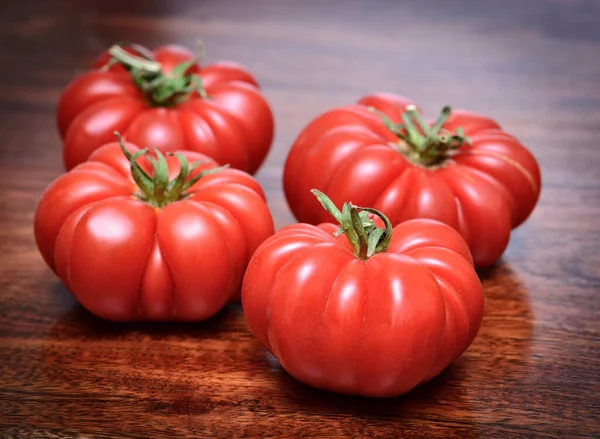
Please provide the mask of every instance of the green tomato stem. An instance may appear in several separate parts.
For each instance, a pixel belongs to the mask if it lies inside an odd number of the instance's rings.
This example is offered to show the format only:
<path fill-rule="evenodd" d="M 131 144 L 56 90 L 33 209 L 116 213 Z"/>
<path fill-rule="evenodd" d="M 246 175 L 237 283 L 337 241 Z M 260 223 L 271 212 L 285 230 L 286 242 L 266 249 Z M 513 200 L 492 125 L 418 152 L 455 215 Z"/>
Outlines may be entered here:
<path fill-rule="evenodd" d="M 119 63 L 127 68 L 134 68 L 149 74 L 159 74 L 162 70 L 162 66 L 157 62 L 138 56 L 131 54 L 118 45 L 113 45 L 108 51 L 110 56 Z"/>
<path fill-rule="evenodd" d="M 155 207 L 161 208 L 170 203 L 184 199 L 189 196 L 188 190 L 202 178 L 208 175 L 217 173 L 229 167 L 229 164 L 217 168 L 207 169 L 190 178 L 193 171 L 204 162 L 198 161 L 190 164 L 181 153 L 173 153 L 178 159 L 180 164 L 179 174 L 173 179 L 169 181 L 169 173 L 168 164 L 165 157 L 159 150 L 155 149 L 156 159 L 148 155 L 148 149 L 139 150 L 132 154 L 126 149 L 122 138 L 119 133 L 115 132 L 123 153 L 130 163 L 131 174 L 140 192 L 136 196 L 141 200 Z M 152 177 L 138 164 L 138 158 L 146 156 L 154 171 Z"/>
<path fill-rule="evenodd" d="M 138 55 L 128 52 L 120 45 L 113 45 L 108 52 L 111 57 L 109 64 L 118 63 L 128 70 L 136 87 L 141 90 L 149 103 L 154 106 L 170 107 L 187 100 L 192 92 L 197 92 L 202 99 L 209 98 L 203 85 L 202 78 L 187 71 L 196 63 L 196 59 L 182 62 L 178 65 L 167 75 L 163 70 L 161 64 L 153 60 L 150 54 L 134 45 L 128 45 L 124 47 L 133 47 Z"/>
<path fill-rule="evenodd" d="M 425 122 L 415 105 L 408 105 L 401 115 L 402 124 L 394 124 L 387 115 L 371 107 L 366 109 L 379 115 L 384 125 L 400 139 L 401 143 L 397 149 L 413 163 L 426 167 L 439 165 L 449 158 L 455 150 L 466 144 L 471 145 L 470 140 L 461 128 L 457 127 L 454 134 L 446 130 L 442 127 L 448 120 L 451 114 L 451 107 L 444 106 L 437 120 L 430 126 Z"/>
<path fill-rule="evenodd" d="M 340 225 L 340 229 L 335 232 L 333 236 L 338 236 L 344 234 L 350 243 L 354 251 L 355 256 L 362 260 L 366 260 L 375 254 L 386 252 L 388 249 L 391 241 L 393 230 L 393 226 L 387 217 L 381 212 L 375 209 L 370 208 L 358 207 L 350 203 L 344 203 L 341 212 L 325 194 L 318 190 L 312 189 L 311 191 L 316 197 L 326 211 L 332 215 Z M 384 223 L 385 228 L 378 228 L 373 220 L 367 216 L 370 213 L 379 216 Z"/>

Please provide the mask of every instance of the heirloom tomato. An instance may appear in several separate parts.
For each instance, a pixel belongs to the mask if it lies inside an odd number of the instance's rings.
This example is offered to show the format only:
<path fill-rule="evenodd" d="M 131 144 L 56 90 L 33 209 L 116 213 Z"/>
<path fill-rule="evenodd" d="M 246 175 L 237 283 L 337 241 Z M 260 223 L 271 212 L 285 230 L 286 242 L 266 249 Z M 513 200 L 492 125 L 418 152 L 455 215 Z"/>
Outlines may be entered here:
<path fill-rule="evenodd" d="M 251 258 L 242 286 L 242 305 L 250 329 L 292 376 L 310 385 L 343 393 L 383 397 L 399 395 L 436 376 L 464 352 L 477 334 L 483 315 L 483 298 L 482 287 L 475 272 L 468 247 L 458 232 L 443 223 L 427 219 L 410 220 L 393 227 L 383 214 L 373 209 L 361 208 L 345 203 L 341 213 L 322 193 L 315 191 L 328 212 L 341 224 L 341 228 L 329 223 L 317 225 L 298 224 L 285 227 L 264 242 Z M 367 214 L 374 214 L 384 220 L 374 219 Z"/>
<path fill-rule="evenodd" d="M 196 61 L 193 53 L 181 46 L 169 45 L 160 47 L 153 52 L 136 45 L 120 46 L 114 45 L 97 60 L 92 70 L 74 79 L 63 92 L 58 105 L 57 118 L 59 131 L 64 140 L 63 159 L 67 170 L 86 160 L 95 149 L 112 140 L 114 130 L 122 132 L 125 140 L 136 144 L 157 147 L 163 152 L 171 151 L 173 147 L 204 153 L 220 163 L 252 173 L 256 172 L 268 153 L 273 138 L 274 124 L 272 113 L 254 78 L 245 67 L 236 63 L 223 61 L 201 67 Z"/>
<path fill-rule="evenodd" d="M 502 130 L 496 122 L 487 117 L 461 110 L 452 111 L 446 106 L 436 122 L 426 122 L 417 107 L 408 99 L 392 94 L 375 94 L 362 98 L 357 104 L 328 111 L 311 122 L 297 138 L 287 159 L 284 172 L 284 187 L 288 204 L 299 221 L 314 224 L 329 220 L 329 215 L 320 208 L 308 190 L 315 188 L 327 193 L 338 207 L 345 201 L 371 206 L 383 212 L 394 225 L 409 219 L 424 218 L 439 220 L 459 231 L 470 247 L 476 266 L 490 265 L 500 258 L 508 243 L 511 230 L 519 225 L 529 216 L 539 197 L 541 185 L 540 169 L 533 155 L 515 138 Z"/>
<path fill-rule="evenodd" d="M 251 254 L 273 231 L 273 222 L 261 188 L 249 174 L 239 170 L 217 166 L 213 160 L 197 152 L 186 151 L 165 157 L 156 149 L 154 158 L 134 145 L 114 142 L 97 149 L 88 159 L 54 181 L 43 195 L 36 212 L 34 229 L 37 245 L 46 262 L 85 308 L 97 316 L 115 321 L 158 320 L 196 321 L 212 316 L 228 302 L 238 299 L 243 275 Z"/>

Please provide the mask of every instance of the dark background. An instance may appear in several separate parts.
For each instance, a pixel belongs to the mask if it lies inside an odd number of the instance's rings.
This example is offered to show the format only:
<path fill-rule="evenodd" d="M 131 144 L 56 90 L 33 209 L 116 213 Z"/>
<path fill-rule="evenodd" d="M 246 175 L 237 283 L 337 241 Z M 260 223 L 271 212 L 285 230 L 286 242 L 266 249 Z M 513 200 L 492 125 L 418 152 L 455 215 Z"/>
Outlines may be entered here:
<path fill-rule="evenodd" d="M 591 0 L 415 1 L 98 1 L 47 1 L 2 1 L 0 11 L 0 437 L 181 437 L 185 436 L 436 437 L 600 437 L 600 145 L 600 2 Z M 120 325 L 98 320 L 79 307 L 38 255 L 32 236 L 33 213 L 41 192 L 62 170 L 60 143 L 53 117 L 60 90 L 77 74 L 86 70 L 97 53 L 119 40 L 134 41 L 152 47 L 172 41 L 192 47 L 199 36 L 207 46 L 206 62 L 229 58 L 246 64 L 257 77 L 276 115 L 276 138 L 269 159 L 259 173 L 278 227 L 293 222 L 281 190 L 281 171 L 288 149 L 301 129 L 317 114 L 375 91 L 399 92 L 414 99 L 433 117 L 444 103 L 491 115 L 532 150 L 542 166 L 543 189 L 540 201 L 529 221 L 513 232 L 508 250 L 498 265 L 480 272 L 486 296 L 486 310 L 480 334 L 466 354 L 437 379 L 398 399 L 376 400 L 341 396 L 308 388 L 289 377 L 249 333 L 239 307 L 231 306 L 209 321 L 198 324 Z"/>

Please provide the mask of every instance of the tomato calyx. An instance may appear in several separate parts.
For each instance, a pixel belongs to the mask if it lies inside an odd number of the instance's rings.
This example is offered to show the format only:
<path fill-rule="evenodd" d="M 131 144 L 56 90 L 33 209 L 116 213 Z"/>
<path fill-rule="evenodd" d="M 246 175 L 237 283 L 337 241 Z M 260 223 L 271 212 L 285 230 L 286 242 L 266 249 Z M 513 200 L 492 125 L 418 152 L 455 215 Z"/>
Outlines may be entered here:
<path fill-rule="evenodd" d="M 119 133 L 115 132 L 122 151 L 130 163 L 132 176 L 138 188 L 135 196 L 142 201 L 158 208 L 164 207 L 170 203 L 185 199 L 191 195 L 187 191 L 202 178 L 208 175 L 217 173 L 229 167 L 229 165 L 211 169 L 206 169 L 189 178 L 197 167 L 206 162 L 196 161 L 190 164 L 181 153 L 167 154 L 176 156 L 180 165 L 179 174 L 173 179 L 169 181 L 169 168 L 164 155 L 156 147 L 154 151 L 157 158 L 146 155 L 150 152 L 147 147 L 132 154 L 127 150 Z M 152 166 L 154 171 L 151 177 L 139 164 L 137 159 L 145 155 Z"/>
<path fill-rule="evenodd" d="M 325 194 L 315 188 L 311 190 L 326 211 L 332 215 L 341 226 L 334 234 L 334 236 L 339 236 L 344 233 L 354 250 L 354 254 L 361 260 L 366 260 L 375 254 L 386 252 L 389 247 L 391 241 L 393 230 L 393 226 L 387 217 L 381 212 L 373 208 L 359 207 L 347 202 L 343 206 L 341 212 L 335 205 Z M 377 227 L 370 214 L 378 216 L 383 222 L 385 226 L 384 228 Z"/>
<path fill-rule="evenodd" d="M 201 77 L 187 71 L 196 63 L 196 59 L 183 62 L 178 65 L 168 74 L 163 71 L 161 64 L 152 58 L 152 54 L 139 48 L 135 45 L 127 46 L 134 50 L 136 55 L 128 51 L 118 44 L 112 46 L 108 52 L 111 58 L 107 66 L 118 63 L 128 70 L 136 87 L 141 90 L 149 103 L 154 106 L 168 107 L 176 105 L 188 99 L 191 93 L 196 92 L 204 99 L 208 97 L 204 88 Z"/>
<path fill-rule="evenodd" d="M 444 106 L 437 120 L 431 125 L 424 120 L 416 106 L 408 105 L 405 112 L 401 116 L 402 122 L 397 124 L 391 121 L 387 115 L 371 106 L 368 110 L 379 115 L 385 126 L 401 140 L 393 146 L 414 164 L 425 167 L 433 167 L 442 165 L 452 156 L 453 152 L 464 144 L 471 145 L 471 141 L 459 126 L 453 133 L 442 127 L 451 114 L 451 107 Z"/>

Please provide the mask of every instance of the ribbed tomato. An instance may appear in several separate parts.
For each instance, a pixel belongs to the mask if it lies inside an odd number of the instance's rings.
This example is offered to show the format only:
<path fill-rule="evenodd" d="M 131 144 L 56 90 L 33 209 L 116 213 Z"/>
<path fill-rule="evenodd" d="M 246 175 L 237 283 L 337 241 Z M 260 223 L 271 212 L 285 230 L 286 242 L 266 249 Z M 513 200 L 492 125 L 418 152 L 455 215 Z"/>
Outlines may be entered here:
<path fill-rule="evenodd" d="M 128 142 L 160 148 L 164 153 L 175 148 L 201 152 L 224 164 L 252 173 L 256 172 L 266 157 L 273 139 L 274 123 L 270 107 L 261 93 L 256 80 L 244 66 L 231 62 L 219 62 L 201 67 L 194 59 L 194 54 L 182 46 L 170 45 L 160 47 L 153 52 L 139 46 L 131 45 L 126 47 L 114 46 L 100 57 L 92 70 L 74 79 L 63 92 L 58 105 L 57 120 L 60 133 L 64 140 L 64 162 L 67 170 L 86 160 L 93 151 L 102 145 L 113 140 L 113 131 L 120 131 Z"/>
<path fill-rule="evenodd" d="M 387 215 L 393 224 L 416 218 L 428 218 L 441 221 L 459 231 L 470 247 L 476 266 L 490 265 L 500 258 L 508 243 L 511 230 L 521 224 L 531 213 L 539 197 L 541 185 L 540 170 L 534 157 L 517 139 L 502 130 L 496 122 L 484 116 L 460 110 L 451 111 L 447 106 L 436 122 L 425 122 L 416 106 L 408 99 L 393 94 L 376 94 L 362 98 L 357 104 L 328 111 L 311 122 L 297 138 L 285 163 L 284 187 L 287 200 L 298 221 L 316 224 L 330 219 L 309 192 L 313 188 L 326 192 L 338 207 L 345 201 L 372 206 Z"/>
<path fill-rule="evenodd" d="M 483 293 L 466 243 L 454 229 L 437 221 L 422 219 L 406 221 L 395 227 L 379 212 L 345 204 L 341 213 L 320 193 L 323 204 L 342 226 L 336 233 L 336 225 L 328 223 L 319 225 L 298 224 L 285 227 L 263 243 L 253 255 L 243 281 L 242 304 L 249 327 L 289 373 L 309 385 L 344 393 L 383 397 L 399 395 L 434 377 L 462 354 L 477 334 L 483 315 Z M 384 218 L 385 229 L 366 216 L 369 211 Z"/>
<path fill-rule="evenodd" d="M 214 160 L 195 152 L 186 151 L 166 158 L 157 152 L 158 159 L 150 157 L 132 144 L 123 145 L 123 151 L 118 143 L 110 143 L 96 150 L 89 159 L 54 181 L 44 193 L 35 215 L 35 236 L 38 247 L 45 260 L 85 308 L 99 317 L 120 321 L 147 320 L 172 320 L 191 321 L 204 319 L 213 315 L 227 303 L 239 297 L 242 278 L 251 254 L 273 231 L 273 222 L 261 188 L 250 175 L 240 170 L 218 168 Z"/>

